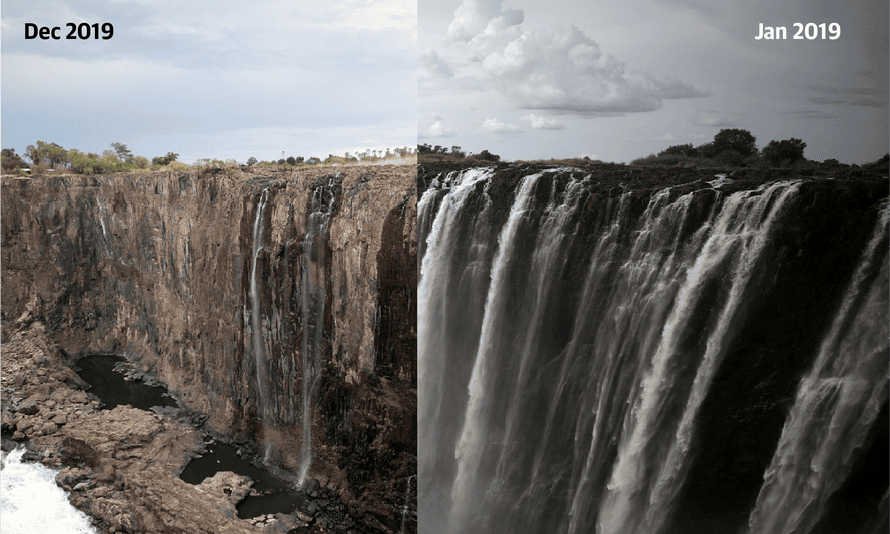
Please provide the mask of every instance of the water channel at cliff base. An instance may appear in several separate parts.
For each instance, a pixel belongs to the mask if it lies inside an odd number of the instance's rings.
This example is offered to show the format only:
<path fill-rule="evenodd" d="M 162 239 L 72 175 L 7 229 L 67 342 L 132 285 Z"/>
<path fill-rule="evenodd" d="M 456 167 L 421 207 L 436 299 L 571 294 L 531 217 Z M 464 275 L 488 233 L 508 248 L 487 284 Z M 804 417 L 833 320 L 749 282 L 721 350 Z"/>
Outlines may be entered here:
<path fill-rule="evenodd" d="M 256 466 L 240 455 L 236 447 L 205 437 L 206 453 L 190 462 L 179 477 L 193 485 L 200 484 L 204 479 L 222 471 L 230 471 L 243 476 L 247 476 L 254 481 L 254 492 L 237 505 L 238 516 L 243 519 L 256 517 L 264 514 L 293 513 L 305 499 L 304 494 L 272 473 L 268 468 Z M 150 386 L 138 380 L 126 380 L 120 365 L 126 359 L 113 355 L 92 355 L 77 360 L 77 372 L 91 387 L 90 392 L 98 396 L 104 404 L 103 408 L 108 409 L 127 404 L 140 409 L 149 410 L 153 407 L 177 407 L 177 403 L 162 386 Z"/>

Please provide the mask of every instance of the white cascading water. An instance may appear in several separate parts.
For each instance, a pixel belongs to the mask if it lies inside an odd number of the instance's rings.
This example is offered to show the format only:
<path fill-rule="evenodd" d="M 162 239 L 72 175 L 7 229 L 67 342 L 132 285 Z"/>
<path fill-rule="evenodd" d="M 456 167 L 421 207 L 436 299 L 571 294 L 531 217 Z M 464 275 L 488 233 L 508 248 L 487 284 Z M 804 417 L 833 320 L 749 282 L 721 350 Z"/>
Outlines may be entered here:
<path fill-rule="evenodd" d="M 257 411 L 262 421 L 267 422 L 268 402 L 268 382 L 266 377 L 264 341 L 262 335 L 262 322 L 259 289 L 257 279 L 257 267 L 259 255 L 263 248 L 264 236 L 264 213 L 270 190 L 266 187 L 262 192 L 256 208 L 256 214 L 253 232 L 253 252 L 250 279 L 251 318 L 251 334 L 257 373 L 257 389 L 259 396 Z M 271 443 L 267 442 L 264 449 L 264 461 L 268 463 L 271 456 Z"/>
<path fill-rule="evenodd" d="M 653 534 L 668 532 L 694 458 L 692 446 L 702 408 L 723 361 L 748 317 L 749 304 L 769 281 L 764 278 L 782 245 L 776 238 L 791 204 L 798 198 L 802 182 L 774 182 L 753 190 L 724 193 L 720 183 L 682 195 L 670 188 L 651 193 L 628 190 L 605 198 L 591 191 L 594 179 L 573 168 L 547 171 L 520 177 L 498 177 L 493 169 L 477 168 L 437 177 L 424 192 L 418 205 L 421 268 L 418 309 L 419 439 L 418 457 L 418 519 L 420 532 L 529 532 Z M 490 191 L 503 188 L 507 179 L 513 199 L 492 199 Z M 870 421 L 862 421 L 861 434 L 870 429 Z"/>
<path fill-rule="evenodd" d="M 327 267 L 325 260 L 325 242 L 335 199 L 330 177 L 326 183 L 316 186 L 313 191 L 306 235 L 304 237 L 301 261 L 301 294 L 302 340 L 301 344 L 303 375 L 301 412 L 302 432 L 301 457 L 299 471 L 298 486 L 302 487 L 306 480 L 312 462 L 311 431 L 312 416 L 311 409 L 312 398 L 320 371 L 320 362 L 323 339 L 326 290 L 325 280 Z"/>
<path fill-rule="evenodd" d="M 505 263 L 509 258 L 510 246 L 517 235 L 520 221 L 528 207 L 528 200 L 540 174 L 524 177 L 507 222 L 499 239 L 499 251 L 494 263 L 491 286 L 488 295 L 479 346 L 469 383 L 467 387 L 469 395 L 463 428 L 455 454 L 458 464 L 458 472 L 452 488 L 451 499 L 452 504 L 449 528 L 450 533 L 465 531 L 464 521 L 473 515 L 474 507 L 479 501 L 478 472 L 487 434 L 487 393 L 490 389 L 492 367 L 489 358 L 498 349 L 497 322 L 503 320 L 502 306 L 506 304 L 505 299 L 499 298 L 505 290 Z"/>
<path fill-rule="evenodd" d="M 56 472 L 38 463 L 26 463 L 21 460 L 25 450 L 21 447 L 7 454 L 3 452 L 3 467 L 0 471 L 0 487 L 2 487 L 2 498 L 0 508 L 0 531 L 4 534 L 92 534 L 96 532 L 86 514 L 75 508 L 68 502 L 66 492 L 55 484 Z"/>
<path fill-rule="evenodd" d="M 773 225 L 784 204 L 797 191 L 797 184 L 779 182 L 768 187 L 734 194 L 725 203 L 710 232 L 710 236 L 688 270 L 677 299 L 660 335 L 659 342 L 648 371 L 642 377 L 641 391 L 625 424 L 626 431 L 619 445 L 619 456 L 608 485 L 608 493 L 600 509 L 598 531 L 603 534 L 642 533 L 660 532 L 688 465 L 686 461 L 694 421 L 730 337 L 733 320 L 747 292 L 754 288 L 752 277 Z M 653 439 L 662 430 L 667 386 L 673 383 L 673 371 L 679 364 L 675 360 L 688 358 L 680 346 L 680 335 L 703 293 L 707 282 L 721 276 L 728 261 L 731 269 L 731 287 L 719 313 L 716 326 L 711 330 L 680 420 L 670 429 L 674 434 L 666 454 L 653 455 L 653 447 L 664 446 Z M 641 516 L 641 505 L 647 514 Z M 654 479 L 649 473 L 658 473 Z"/>
<path fill-rule="evenodd" d="M 402 514 L 400 532 L 401 534 L 405 534 L 406 521 L 408 513 L 410 509 L 411 481 L 416 475 L 412 475 L 407 478 L 406 483 L 405 499 L 402 508 Z"/>
<path fill-rule="evenodd" d="M 886 244 L 888 237 L 888 221 L 886 210 L 876 227 L 843 298 L 842 302 L 811 370 L 801 381 L 792 410 L 788 416 L 775 454 L 764 478 L 764 482 L 749 520 L 750 534 L 787 534 L 810 531 L 826 508 L 827 500 L 842 484 L 854 461 L 853 453 L 863 444 L 888 395 L 888 374 L 890 370 L 890 331 L 885 315 L 890 306 L 890 275 Z"/>
<path fill-rule="evenodd" d="M 457 436 L 443 437 L 439 422 L 454 412 L 443 396 L 446 389 L 443 377 L 451 376 L 445 370 L 447 356 L 461 350 L 452 348 L 447 331 L 452 329 L 448 320 L 454 315 L 449 311 L 453 305 L 449 295 L 456 293 L 456 287 L 450 284 L 452 270 L 460 271 L 461 285 L 470 293 L 484 298 L 485 286 L 482 281 L 488 278 L 488 270 L 483 267 L 484 246 L 474 239 L 470 249 L 474 251 L 468 261 L 468 266 L 454 265 L 449 244 L 464 239 L 459 233 L 462 226 L 460 218 L 472 212 L 475 220 L 470 226 L 485 229 L 485 208 L 479 214 L 464 209 L 464 204 L 478 186 L 492 174 L 490 169 L 472 169 L 462 173 L 452 173 L 443 179 L 447 192 L 434 187 L 425 191 L 418 203 L 418 223 L 430 225 L 423 233 L 428 236 L 418 244 L 422 260 L 421 277 L 418 283 L 418 329 L 428 335 L 418 337 L 418 353 L 426 356 L 418 359 L 418 390 L 425 392 L 418 396 L 418 419 L 427 423 L 418 426 L 418 451 L 437 450 L 445 440 L 453 446 Z M 450 488 L 428 485 L 421 487 L 421 482 L 434 481 L 437 460 L 450 461 L 444 454 L 431 455 L 419 454 L 418 497 L 418 521 L 431 523 L 438 530 L 447 516 L 447 509 L 450 505 Z"/>

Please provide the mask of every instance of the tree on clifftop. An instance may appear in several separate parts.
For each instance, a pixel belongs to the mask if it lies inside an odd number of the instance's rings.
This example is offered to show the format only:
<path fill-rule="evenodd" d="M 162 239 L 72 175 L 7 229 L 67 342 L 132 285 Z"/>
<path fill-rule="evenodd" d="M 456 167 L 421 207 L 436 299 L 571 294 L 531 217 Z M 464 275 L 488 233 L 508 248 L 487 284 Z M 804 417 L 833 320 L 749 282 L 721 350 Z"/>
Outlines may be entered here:
<path fill-rule="evenodd" d="M 177 153 L 168 152 L 166 156 L 160 156 L 152 158 L 152 164 L 159 165 L 168 165 L 177 159 L 179 156 Z"/>
<path fill-rule="evenodd" d="M 24 154 L 27 157 L 36 165 L 42 162 L 48 163 L 54 167 L 60 164 L 64 164 L 69 162 L 68 151 L 56 143 L 48 143 L 38 140 L 36 145 L 28 145 Z"/>
<path fill-rule="evenodd" d="M 3 172 L 8 172 L 14 169 L 24 167 L 24 163 L 20 156 L 16 154 L 15 149 L 2 149 L 2 164 L 0 164 Z"/>
<path fill-rule="evenodd" d="M 784 163 L 791 164 L 802 159 L 806 143 L 799 139 L 791 138 L 792 139 L 777 141 L 770 141 L 762 152 L 763 157 L 772 165 L 777 166 Z"/>
<path fill-rule="evenodd" d="M 125 144 L 120 143 L 116 142 L 112 142 L 110 146 L 113 148 L 117 156 L 121 161 L 128 162 L 134 157 L 132 153 Z"/>
<path fill-rule="evenodd" d="M 746 157 L 756 155 L 757 151 L 756 141 L 756 137 L 746 130 L 740 129 L 721 129 L 719 133 L 715 135 L 713 142 L 710 145 L 710 151 L 716 155 L 728 150 L 733 150 Z"/>
<path fill-rule="evenodd" d="M 490 153 L 486 148 L 479 153 L 474 155 L 477 159 L 487 161 L 497 162 L 500 160 L 500 156 L 495 154 Z"/>

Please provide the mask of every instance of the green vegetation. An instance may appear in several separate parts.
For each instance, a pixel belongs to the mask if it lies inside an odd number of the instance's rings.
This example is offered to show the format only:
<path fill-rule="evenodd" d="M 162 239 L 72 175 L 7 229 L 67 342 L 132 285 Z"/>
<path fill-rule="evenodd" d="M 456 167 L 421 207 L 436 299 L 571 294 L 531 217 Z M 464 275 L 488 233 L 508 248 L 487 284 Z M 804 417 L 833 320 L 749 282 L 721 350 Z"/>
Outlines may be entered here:
<path fill-rule="evenodd" d="M 449 149 L 438 145 L 432 146 L 426 144 L 422 144 L 417 146 L 418 161 L 421 163 L 426 162 L 465 162 L 469 163 L 484 162 L 496 162 L 500 161 L 500 156 L 492 153 L 486 149 L 477 154 L 471 154 L 467 155 L 460 146 L 453 146 Z"/>
<path fill-rule="evenodd" d="M 7 174 L 39 176 L 46 173 L 90 175 L 160 170 L 189 172 L 200 171 L 232 171 L 244 166 L 233 159 L 200 158 L 190 165 L 178 161 L 179 154 L 172 152 L 151 159 L 133 154 L 126 144 L 114 142 L 101 155 L 91 152 L 83 152 L 75 148 L 66 149 L 55 143 L 38 142 L 26 148 L 23 156 L 31 162 L 29 167 L 13 148 L 2 149 L 2 173 Z M 259 161 L 253 156 L 246 161 L 247 166 L 257 165 L 264 167 L 299 166 L 326 164 L 336 165 L 382 163 L 406 164 L 406 160 L 392 161 L 396 158 L 407 158 L 414 155 L 410 147 L 382 150 L 369 150 L 352 156 L 347 152 L 344 157 L 330 155 L 323 161 L 316 157 L 283 157 L 276 161 Z"/>
<path fill-rule="evenodd" d="M 129 162 L 133 161 L 133 156 L 127 146 L 121 143 L 113 142 L 111 145 L 120 161 Z"/>
<path fill-rule="evenodd" d="M 180 155 L 172 152 L 168 152 L 166 156 L 159 156 L 152 159 L 152 164 L 162 166 L 168 165 L 175 161 Z"/>
<path fill-rule="evenodd" d="M 756 137 L 752 135 L 749 131 L 740 129 L 722 129 L 714 138 L 712 142 L 704 146 L 701 151 L 703 156 L 708 157 L 718 156 L 728 151 L 736 152 L 742 156 L 747 157 L 756 155 L 758 151 L 756 144 Z"/>
<path fill-rule="evenodd" d="M 660 152 L 632 161 L 633 165 L 649 165 L 703 167 L 747 167 L 758 168 L 785 167 L 804 168 L 816 164 L 805 159 L 803 155 L 806 143 L 796 138 L 778 141 L 770 141 L 761 152 L 757 149 L 756 137 L 746 130 L 740 129 L 721 129 L 711 142 L 696 146 L 689 144 L 673 145 Z"/>
<path fill-rule="evenodd" d="M 807 143 L 795 138 L 770 141 L 762 150 L 758 150 L 756 137 L 749 131 L 742 129 L 723 129 L 713 137 L 712 141 L 696 146 L 690 143 L 670 146 L 658 153 L 631 161 L 632 166 L 649 166 L 697 168 L 748 168 L 754 170 L 766 170 L 774 168 L 786 168 L 796 172 L 811 172 L 817 173 L 831 172 L 848 173 L 855 176 L 858 172 L 875 170 L 887 173 L 890 168 L 890 153 L 874 162 L 861 165 L 843 165 L 835 159 L 827 159 L 821 163 L 806 159 L 803 154 Z M 439 145 L 419 144 L 416 152 L 419 164 L 456 164 L 468 166 L 500 162 L 500 156 L 483 149 L 479 154 L 468 154 L 459 146 L 444 147 Z M 601 165 L 605 162 L 584 157 L 541 160 L 516 160 L 514 164 L 539 164 L 577 166 Z"/>
<path fill-rule="evenodd" d="M 2 149 L 2 158 L 0 158 L 0 165 L 4 174 L 25 174 L 20 170 L 26 166 L 21 158 L 14 149 Z"/>
<path fill-rule="evenodd" d="M 792 138 L 788 140 L 776 141 L 770 141 L 762 151 L 762 157 L 774 166 L 789 165 L 804 159 L 803 155 L 806 143 L 796 138 Z"/>

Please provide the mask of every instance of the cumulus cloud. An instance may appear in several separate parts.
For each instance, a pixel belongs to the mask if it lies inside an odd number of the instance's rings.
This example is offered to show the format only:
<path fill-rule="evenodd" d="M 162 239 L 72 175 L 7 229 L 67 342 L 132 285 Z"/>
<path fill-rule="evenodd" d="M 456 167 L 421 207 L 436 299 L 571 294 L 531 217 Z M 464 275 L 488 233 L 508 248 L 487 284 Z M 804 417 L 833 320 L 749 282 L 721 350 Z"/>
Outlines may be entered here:
<path fill-rule="evenodd" d="M 508 28 L 522 23 L 524 19 L 524 11 L 515 9 L 503 9 L 501 0 L 465 0 L 455 12 L 454 17 L 446 33 L 447 38 L 453 41 L 470 41 L 478 35 L 487 31 L 491 33 L 499 33 L 504 31 Z"/>
<path fill-rule="evenodd" d="M 448 78 L 452 76 L 453 72 L 445 61 L 441 59 L 436 51 L 432 50 L 428 50 L 418 56 L 419 77 L 424 79 L 441 78 Z"/>
<path fill-rule="evenodd" d="M 536 115 L 532 113 L 522 117 L 523 122 L 528 123 L 533 129 L 558 130 L 566 129 L 564 125 L 553 117 L 545 117 Z"/>
<path fill-rule="evenodd" d="M 407 35 L 413 33 L 416 39 L 417 20 L 416 13 L 416 3 L 411 0 L 345 0 L 331 8 L 340 15 L 333 20 L 339 20 L 342 25 L 349 28 L 379 30 L 387 28 L 392 28 L 403 32 Z"/>
<path fill-rule="evenodd" d="M 521 132 L 521 130 L 518 126 L 500 121 L 499 119 L 488 117 L 482 123 L 481 130 L 485 132 L 501 134 L 508 134 Z"/>
<path fill-rule="evenodd" d="M 454 135 L 454 131 L 452 129 L 446 128 L 441 120 L 437 120 L 431 125 L 429 129 L 429 135 L 432 137 L 450 137 Z"/>
<path fill-rule="evenodd" d="M 421 119 L 420 122 L 419 133 L 420 137 L 425 139 L 434 138 L 453 137 L 455 133 L 454 130 L 446 126 L 444 119 L 436 113 L 429 113 L 426 117 Z"/>
<path fill-rule="evenodd" d="M 461 47 L 468 60 L 479 65 L 489 81 L 493 82 L 498 91 L 512 100 L 518 108 L 588 115 L 603 115 L 650 111 L 661 108 L 664 100 L 707 96 L 708 92 L 676 79 L 664 79 L 632 71 L 622 62 L 602 52 L 596 42 L 573 25 L 566 31 L 556 29 L 528 32 L 520 28 L 525 16 L 521 10 L 503 9 L 501 0 L 465 0 L 455 13 L 447 34 L 456 47 Z"/>

